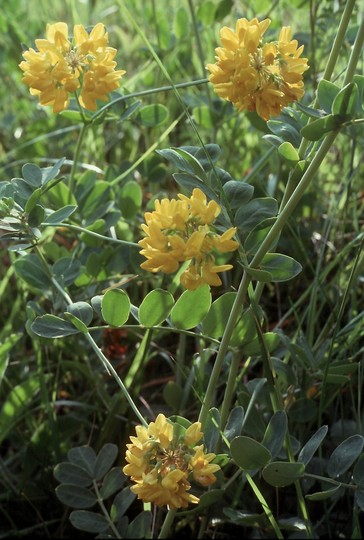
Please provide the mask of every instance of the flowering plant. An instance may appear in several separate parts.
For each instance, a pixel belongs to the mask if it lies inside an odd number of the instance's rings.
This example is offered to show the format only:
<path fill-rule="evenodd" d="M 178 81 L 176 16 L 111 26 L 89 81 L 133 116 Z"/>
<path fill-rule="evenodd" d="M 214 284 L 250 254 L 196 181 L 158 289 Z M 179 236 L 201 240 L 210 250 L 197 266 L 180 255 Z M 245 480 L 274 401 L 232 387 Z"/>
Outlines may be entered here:
<path fill-rule="evenodd" d="M 4 77 L 4 86 L 16 80 L 16 97 L 0 89 L 3 100 L 17 111 L 16 120 L 6 113 L 0 126 L 0 158 L 5 154 L 0 192 L 0 235 L 3 276 L 0 286 L 3 326 L 0 332 L 0 430 L 3 501 L 9 536 L 44 531 L 47 536 L 74 537 L 74 528 L 104 538 L 142 538 L 244 536 L 360 537 L 360 512 L 364 511 L 363 437 L 361 433 L 362 279 L 362 138 L 364 78 L 359 72 L 364 32 L 354 0 L 333 9 L 282 2 L 270 8 L 270 19 L 256 13 L 243 18 L 236 3 L 203 1 L 188 7 L 172 0 L 163 13 L 160 5 L 134 2 L 130 11 L 121 0 L 111 7 L 97 0 L 85 18 L 100 21 L 91 26 L 75 23 L 88 3 L 54 4 L 42 39 L 35 21 L 27 30 L 9 22 L 5 36 L 17 34 L 16 77 Z M 27 31 L 35 45 L 20 52 L 20 33 Z M 324 520 L 316 512 L 321 500 L 327 501 Z M 9 139 L 7 123 L 18 122 Z M 348 519 L 338 522 L 344 503 Z M 264 1 L 253 4 L 260 13 Z"/>

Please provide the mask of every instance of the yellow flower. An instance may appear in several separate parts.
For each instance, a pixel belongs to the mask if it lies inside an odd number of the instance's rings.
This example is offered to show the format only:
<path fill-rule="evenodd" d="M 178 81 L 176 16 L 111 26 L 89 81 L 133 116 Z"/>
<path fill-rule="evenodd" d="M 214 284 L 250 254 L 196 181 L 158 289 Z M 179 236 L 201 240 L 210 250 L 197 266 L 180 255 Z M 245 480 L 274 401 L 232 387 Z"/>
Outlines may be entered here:
<path fill-rule="evenodd" d="M 108 36 L 102 23 L 98 23 L 88 35 L 82 25 L 74 25 L 74 31 L 73 46 L 68 37 L 68 27 L 66 23 L 59 22 L 54 24 L 48 24 L 46 30 L 46 39 L 35 39 L 36 50 L 31 48 L 23 53 L 24 60 L 18 65 L 23 72 L 23 81 L 30 89 L 30 94 L 38 96 L 41 105 L 53 105 L 53 112 L 57 113 L 69 107 L 70 95 L 80 90 L 79 99 L 81 104 L 86 110 L 96 110 L 96 100 L 107 101 L 109 93 L 116 89 L 119 85 L 119 80 L 125 71 L 121 70 L 115 71 L 116 63 L 114 59 L 117 50 L 107 46 Z"/>
<path fill-rule="evenodd" d="M 308 68 L 306 58 L 300 58 L 303 51 L 303 46 L 299 47 L 297 40 L 291 40 L 291 27 L 283 27 L 281 31 L 277 42 L 262 43 L 262 38 L 270 23 L 269 18 L 259 22 L 256 18 L 250 21 L 243 18 L 237 21 L 235 31 L 227 27 L 223 27 L 220 32 L 222 46 L 216 49 L 216 63 L 205 66 L 210 72 L 210 80 L 217 95 L 230 102 L 240 110 L 254 111 L 265 120 L 280 114 L 282 108 L 302 97 L 304 93 L 303 74 Z"/>
<path fill-rule="evenodd" d="M 218 285 L 222 283 L 217 273 L 231 269 L 233 265 L 215 265 L 215 253 L 225 253 L 235 251 L 238 247 L 238 242 L 232 239 L 236 232 L 236 228 L 230 228 L 221 235 L 216 234 L 211 225 L 221 211 L 220 206 L 214 201 L 207 202 L 206 195 L 198 188 L 194 188 L 191 198 L 179 193 L 178 200 L 161 199 L 154 202 L 155 211 L 145 213 L 145 223 L 141 227 L 146 235 L 138 244 L 143 248 L 140 252 L 147 260 L 141 264 L 141 268 L 148 271 L 169 273 L 176 272 L 182 262 L 191 261 L 189 265 L 180 278 L 181 284 L 190 290 L 194 290 L 203 284 Z"/>
<path fill-rule="evenodd" d="M 167 419 L 163 414 L 159 414 L 155 422 L 151 422 L 148 427 L 136 426 L 136 437 L 131 435 L 125 457 L 127 463 L 122 470 L 134 483 L 130 489 L 137 497 L 145 502 L 152 502 L 160 506 L 167 505 L 171 508 L 187 508 L 190 503 L 195 504 L 199 502 L 198 498 L 190 493 L 191 485 L 189 481 L 190 474 L 201 485 L 206 486 L 216 481 L 214 473 L 220 469 L 219 465 L 211 463 L 216 457 L 213 453 L 205 454 L 203 445 L 193 446 L 202 439 L 201 424 L 197 422 L 189 426 L 185 432 L 181 434 L 181 427 L 175 432 L 173 423 Z"/>

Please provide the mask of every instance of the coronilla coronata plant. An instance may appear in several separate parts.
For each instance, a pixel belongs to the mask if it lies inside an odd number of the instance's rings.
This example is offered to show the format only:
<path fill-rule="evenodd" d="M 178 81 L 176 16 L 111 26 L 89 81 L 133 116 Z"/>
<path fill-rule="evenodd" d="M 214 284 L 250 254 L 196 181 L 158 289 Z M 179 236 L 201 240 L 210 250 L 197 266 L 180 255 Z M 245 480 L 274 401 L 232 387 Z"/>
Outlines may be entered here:
<path fill-rule="evenodd" d="M 188 492 L 191 488 L 191 479 L 203 486 L 209 486 L 216 481 L 215 473 L 220 469 L 220 465 L 211 462 L 216 458 L 215 453 L 205 453 L 203 444 L 197 445 L 203 437 L 200 422 L 193 423 L 185 430 L 180 425 L 174 424 L 162 414 L 158 414 L 155 422 L 151 422 L 147 427 L 140 425 L 136 427 L 136 437 L 131 435 L 125 458 L 127 462 L 123 469 L 124 473 L 129 476 L 134 483 L 130 489 L 137 497 L 145 502 L 152 502 L 159 506 L 167 506 L 171 508 L 187 508 L 190 503 L 197 505 L 199 498 Z"/>
<path fill-rule="evenodd" d="M 303 73 L 308 69 L 307 58 L 301 58 L 304 46 L 298 46 L 297 40 L 291 40 L 291 27 L 283 27 L 280 32 L 278 41 L 263 43 L 263 36 L 271 22 L 268 18 L 260 22 L 255 18 L 249 21 L 244 18 L 237 20 L 235 31 L 227 27 L 223 27 L 220 32 L 222 46 L 216 49 L 216 63 L 207 65 L 215 92 L 222 98 L 230 102 L 240 110 L 256 111 L 259 116 L 265 120 L 280 114 L 282 108 L 302 97 L 304 93 Z"/>
<path fill-rule="evenodd" d="M 236 228 L 230 228 L 221 235 L 217 234 L 211 226 L 221 211 L 220 206 L 213 200 L 207 202 L 206 195 L 198 188 L 194 188 L 191 198 L 179 193 L 178 199 L 171 200 L 165 199 L 155 201 L 155 211 L 144 214 L 146 223 L 141 226 L 147 236 L 138 242 L 142 248 L 141 253 L 147 260 L 140 265 L 143 269 L 153 272 L 173 273 L 177 271 L 182 262 L 189 261 L 189 266 L 182 274 L 180 279 L 183 286 L 190 290 L 194 290 L 198 287 L 206 283 L 213 286 L 218 286 L 222 283 L 218 274 L 234 267 L 230 264 L 216 264 L 215 255 L 235 251 L 238 247 L 238 242 L 232 239 L 236 232 Z"/>
<path fill-rule="evenodd" d="M 96 110 L 96 100 L 108 101 L 110 92 L 118 88 L 120 79 L 125 72 L 124 70 L 116 70 L 115 49 L 108 46 L 108 35 L 103 24 L 99 23 L 88 33 L 82 25 L 74 25 L 73 39 L 69 39 L 67 23 L 60 22 L 53 24 L 48 24 L 46 30 L 46 39 L 39 39 L 35 40 L 36 49 L 31 48 L 23 53 L 24 59 L 19 65 L 23 73 L 23 81 L 30 89 L 30 94 L 39 96 L 40 105 L 51 105 L 55 114 L 68 108 L 71 96 L 76 95 L 81 106 L 90 111 Z"/>

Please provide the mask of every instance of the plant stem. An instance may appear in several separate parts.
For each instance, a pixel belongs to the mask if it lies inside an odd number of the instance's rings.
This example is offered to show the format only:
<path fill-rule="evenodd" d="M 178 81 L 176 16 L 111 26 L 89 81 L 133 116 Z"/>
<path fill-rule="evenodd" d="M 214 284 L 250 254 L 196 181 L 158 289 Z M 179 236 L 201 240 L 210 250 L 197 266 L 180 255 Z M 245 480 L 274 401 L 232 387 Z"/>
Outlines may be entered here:
<path fill-rule="evenodd" d="M 108 522 L 111 529 L 116 538 L 122 538 L 119 533 L 106 508 L 104 504 L 96 481 L 94 479 L 93 481 L 93 485 L 97 497 L 97 501 L 103 514 Z"/>
<path fill-rule="evenodd" d="M 124 384 L 120 378 L 112 365 L 92 337 L 88 331 L 83 334 L 89 343 L 104 366 L 107 372 L 112 375 L 119 386 L 124 396 L 128 402 L 133 411 L 144 427 L 148 427 L 148 424 L 144 418 L 141 414 L 126 388 Z M 54 277 L 52 277 L 51 280 L 53 284 L 63 297 L 69 305 L 73 303 L 71 298 Z"/>
<path fill-rule="evenodd" d="M 272 513 L 270 508 L 263 495 L 248 472 L 245 471 L 245 474 L 248 481 L 253 490 L 255 495 L 261 504 L 263 509 L 269 520 L 276 534 L 277 538 L 283 539 L 284 537 Z"/>
<path fill-rule="evenodd" d="M 75 175 L 78 164 L 81 149 L 86 132 L 90 124 L 85 121 L 83 122 L 78 138 L 74 155 L 71 171 L 70 175 L 69 182 L 68 204 L 71 204 L 75 185 Z"/>
<path fill-rule="evenodd" d="M 170 529 L 173 523 L 177 510 L 178 509 L 169 509 L 160 532 L 157 539 L 161 539 L 168 538 L 169 536 Z"/>

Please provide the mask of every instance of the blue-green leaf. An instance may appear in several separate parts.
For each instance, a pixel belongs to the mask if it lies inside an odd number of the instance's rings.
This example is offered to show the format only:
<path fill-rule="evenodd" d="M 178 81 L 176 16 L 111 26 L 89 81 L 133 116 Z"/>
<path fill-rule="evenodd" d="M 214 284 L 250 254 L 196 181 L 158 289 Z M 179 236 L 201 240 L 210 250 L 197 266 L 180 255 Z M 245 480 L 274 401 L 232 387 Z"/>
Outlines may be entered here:
<path fill-rule="evenodd" d="M 326 435 L 328 430 L 328 426 L 324 425 L 319 428 L 315 433 L 307 442 L 303 447 L 300 452 L 298 457 L 298 461 L 304 463 L 306 466 L 310 462 L 314 454 L 324 439 Z"/>
<path fill-rule="evenodd" d="M 79 331 L 73 324 L 59 317 L 49 314 L 45 314 L 47 315 L 40 316 L 35 319 L 31 325 L 31 329 L 36 335 L 47 338 L 60 338 L 68 336 L 74 334 L 78 333 Z"/>
<path fill-rule="evenodd" d="M 334 450 L 329 459 L 327 467 L 327 471 L 330 477 L 335 478 L 347 471 L 362 452 L 364 445 L 364 437 L 358 434 L 349 437 L 345 440 Z"/>
<path fill-rule="evenodd" d="M 101 533 L 105 531 L 109 528 L 109 522 L 104 515 L 98 513 L 85 510 L 76 510 L 71 513 L 69 517 L 70 521 L 75 528 L 83 531 L 96 534 Z"/>
<path fill-rule="evenodd" d="M 265 467 L 262 472 L 263 477 L 266 482 L 275 487 L 283 487 L 288 485 L 292 483 L 296 480 L 302 477 L 305 471 L 305 466 L 303 463 L 283 462 L 272 462 Z"/>
<path fill-rule="evenodd" d="M 283 411 L 277 411 L 271 418 L 268 425 L 266 430 L 264 436 L 262 443 L 271 453 L 273 458 L 278 455 L 283 445 L 286 436 L 287 430 L 287 414 Z"/>
<path fill-rule="evenodd" d="M 271 453 L 267 448 L 257 441 L 247 436 L 238 436 L 231 441 L 230 448 L 232 457 L 237 465 L 242 469 L 247 471 L 252 470 L 260 469 L 268 463 L 272 457 Z"/>
<path fill-rule="evenodd" d="M 291 257 L 282 254 L 276 253 L 267 253 L 263 258 L 260 264 L 260 270 L 271 273 L 273 282 L 281 282 L 289 280 L 293 278 L 301 272 L 302 268 L 301 264 Z"/>
<path fill-rule="evenodd" d="M 62 484 L 57 487 L 55 491 L 58 498 L 62 503 L 70 507 L 76 508 L 78 509 L 89 508 L 93 506 L 97 503 L 97 498 L 95 494 L 86 487 L 79 486 L 72 484 Z"/>

